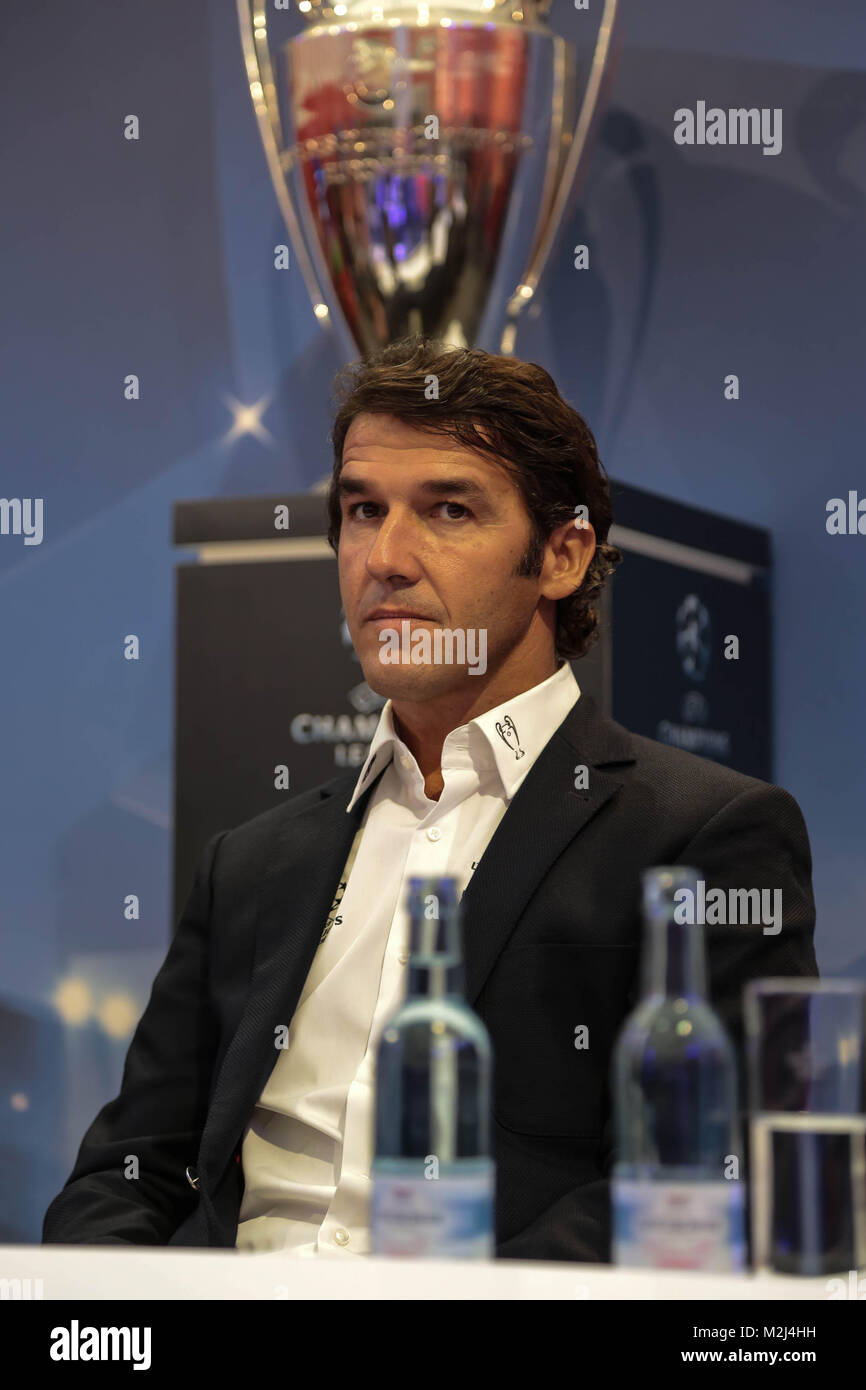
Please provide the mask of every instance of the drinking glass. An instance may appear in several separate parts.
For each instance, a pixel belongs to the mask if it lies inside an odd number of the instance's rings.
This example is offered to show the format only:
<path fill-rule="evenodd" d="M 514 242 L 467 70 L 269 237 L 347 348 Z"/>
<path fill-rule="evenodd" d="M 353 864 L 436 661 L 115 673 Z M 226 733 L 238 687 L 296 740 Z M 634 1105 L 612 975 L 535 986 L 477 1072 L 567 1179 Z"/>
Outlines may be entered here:
<path fill-rule="evenodd" d="M 757 1271 L 816 1277 L 860 1267 L 866 1258 L 866 983 L 851 980 L 782 978 L 751 981 L 743 993 L 749 1099 L 752 1260 Z"/>

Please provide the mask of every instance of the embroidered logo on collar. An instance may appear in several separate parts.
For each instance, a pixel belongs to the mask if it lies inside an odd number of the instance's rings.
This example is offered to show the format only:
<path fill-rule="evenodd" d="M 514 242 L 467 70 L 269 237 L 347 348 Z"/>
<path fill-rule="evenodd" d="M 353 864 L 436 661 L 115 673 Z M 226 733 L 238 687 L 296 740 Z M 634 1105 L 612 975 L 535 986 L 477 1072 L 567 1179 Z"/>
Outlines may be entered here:
<path fill-rule="evenodd" d="M 495 727 L 497 732 L 503 740 L 515 753 L 516 759 L 520 759 L 525 755 L 519 744 L 519 739 L 514 722 L 510 715 L 505 715 L 501 724 L 497 720 Z"/>

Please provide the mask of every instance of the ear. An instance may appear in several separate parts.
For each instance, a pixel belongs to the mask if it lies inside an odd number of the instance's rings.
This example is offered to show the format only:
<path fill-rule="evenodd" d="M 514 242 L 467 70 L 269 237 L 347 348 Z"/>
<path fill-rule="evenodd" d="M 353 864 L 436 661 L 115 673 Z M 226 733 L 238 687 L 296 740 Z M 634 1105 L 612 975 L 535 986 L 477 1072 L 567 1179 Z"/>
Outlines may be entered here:
<path fill-rule="evenodd" d="M 584 519 L 580 508 L 575 519 L 564 522 L 552 532 L 546 544 L 542 575 L 541 593 L 547 598 L 555 600 L 567 597 L 576 591 L 582 584 L 596 549 L 596 539 L 594 530 L 588 520 Z"/>

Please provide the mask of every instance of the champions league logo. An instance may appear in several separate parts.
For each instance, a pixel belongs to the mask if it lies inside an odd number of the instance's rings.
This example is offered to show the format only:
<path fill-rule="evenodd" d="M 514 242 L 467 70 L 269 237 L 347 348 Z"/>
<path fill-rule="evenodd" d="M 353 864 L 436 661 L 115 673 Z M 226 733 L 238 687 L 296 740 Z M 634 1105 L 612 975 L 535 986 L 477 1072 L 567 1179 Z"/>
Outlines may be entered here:
<path fill-rule="evenodd" d="M 680 716 L 682 723 L 663 718 L 656 727 L 656 737 L 666 744 L 725 762 L 731 758 L 732 745 L 730 731 L 705 727 L 709 718 L 709 703 L 705 695 L 697 690 L 687 690 L 682 699 Z M 684 675 L 691 681 L 702 682 L 706 677 L 711 657 L 711 621 L 708 609 L 696 594 L 691 593 L 682 600 L 676 613 L 675 649 Z"/>
<path fill-rule="evenodd" d="M 366 681 L 361 680 L 346 692 L 346 701 L 356 713 L 316 713 L 305 711 L 294 715 L 290 723 L 290 736 L 296 744 L 326 743 L 333 746 L 334 762 L 337 767 L 361 767 L 379 721 L 379 714 L 386 701 L 385 697 L 373 691 Z M 344 612 L 341 608 L 339 628 L 341 645 L 349 650 L 354 661 L 359 660 L 353 646 Z"/>
<path fill-rule="evenodd" d="M 696 690 L 689 690 L 683 697 L 681 708 L 681 718 L 685 723 L 694 724 L 707 724 L 709 716 L 709 706 L 706 697 L 700 692 Z"/>
<path fill-rule="evenodd" d="M 496 721 L 495 726 L 496 731 L 503 740 L 515 753 L 516 759 L 522 758 L 525 754 L 519 743 L 519 739 L 514 722 L 510 715 L 505 715 L 502 722 Z"/>
<path fill-rule="evenodd" d="M 676 615 L 676 648 L 681 661 L 684 674 L 692 680 L 701 681 L 705 678 L 710 658 L 710 617 L 707 608 L 695 594 L 690 594 L 681 603 Z"/>

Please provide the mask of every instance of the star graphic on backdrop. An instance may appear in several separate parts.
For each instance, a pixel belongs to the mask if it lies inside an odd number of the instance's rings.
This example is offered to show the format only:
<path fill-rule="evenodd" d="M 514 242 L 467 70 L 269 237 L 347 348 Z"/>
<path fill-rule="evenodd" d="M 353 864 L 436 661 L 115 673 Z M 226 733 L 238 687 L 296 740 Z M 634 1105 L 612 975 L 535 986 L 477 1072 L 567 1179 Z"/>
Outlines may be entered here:
<path fill-rule="evenodd" d="M 261 422 L 261 418 L 272 400 L 270 396 L 263 397 L 253 405 L 245 405 L 228 393 L 223 393 L 223 398 L 233 416 L 233 423 L 231 429 L 223 439 L 227 445 L 244 434 L 252 434 L 263 443 L 270 445 L 275 443 L 274 438 Z"/>

